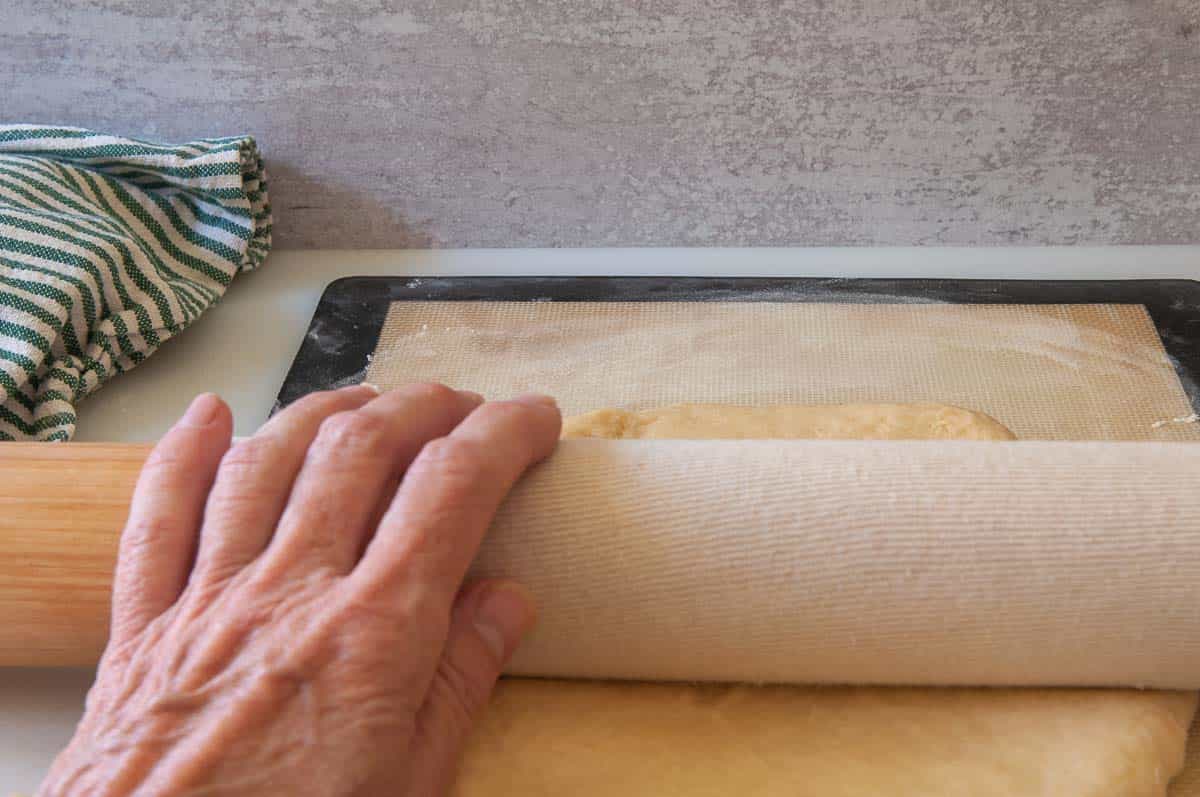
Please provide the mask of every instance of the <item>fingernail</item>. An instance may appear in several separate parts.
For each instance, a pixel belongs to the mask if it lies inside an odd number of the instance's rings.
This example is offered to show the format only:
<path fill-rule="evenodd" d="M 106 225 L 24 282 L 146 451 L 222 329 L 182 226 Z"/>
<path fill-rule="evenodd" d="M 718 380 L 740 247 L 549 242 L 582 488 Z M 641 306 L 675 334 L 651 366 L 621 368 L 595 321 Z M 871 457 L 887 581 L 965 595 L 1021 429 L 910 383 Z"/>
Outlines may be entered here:
<path fill-rule="evenodd" d="M 474 621 L 475 626 L 480 636 L 500 661 L 507 661 L 525 634 L 533 625 L 536 615 L 536 610 L 532 597 L 524 587 L 512 582 L 498 582 L 485 586 L 479 602 Z"/>
<path fill-rule="evenodd" d="M 483 396 L 477 392 L 464 390 L 459 390 L 457 393 L 476 405 L 482 404 L 485 400 Z"/>
<path fill-rule="evenodd" d="M 194 398 L 180 420 L 180 425 L 191 426 L 206 426 L 214 421 L 221 407 L 221 401 L 215 394 L 205 393 Z"/>
<path fill-rule="evenodd" d="M 532 393 L 528 393 L 516 397 L 514 401 L 525 404 L 553 407 L 557 406 L 555 399 L 547 395 Z"/>
<path fill-rule="evenodd" d="M 361 383 L 337 389 L 338 390 L 334 391 L 351 399 L 360 401 L 365 403 L 379 396 L 380 392 L 379 388 L 372 384 L 366 383 Z"/>
<path fill-rule="evenodd" d="M 365 382 L 340 389 L 343 391 L 348 392 L 369 391 L 377 396 L 382 394 L 382 389 L 378 386 L 372 383 L 363 381 Z"/>

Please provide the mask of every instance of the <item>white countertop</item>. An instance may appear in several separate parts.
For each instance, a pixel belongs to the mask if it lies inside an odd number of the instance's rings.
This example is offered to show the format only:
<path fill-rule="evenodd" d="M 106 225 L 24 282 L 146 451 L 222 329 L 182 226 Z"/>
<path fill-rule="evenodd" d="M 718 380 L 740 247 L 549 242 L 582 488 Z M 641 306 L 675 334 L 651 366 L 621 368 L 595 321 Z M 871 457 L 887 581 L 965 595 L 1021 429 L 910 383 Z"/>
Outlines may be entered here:
<path fill-rule="evenodd" d="M 1200 246 L 1167 247 L 953 248 L 672 249 L 343 251 L 276 252 L 259 272 L 237 278 L 222 303 L 132 373 L 120 376 L 80 406 L 77 441 L 150 441 L 162 434 L 196 393 L 214 390 L 234 408 L 237 435 L 249 435 L 265 420 L 325 285 L 340 277 L 370 275 L 444 276 L 531 275 L 613 275 L 917 277 L 1084 279 L 1163 278 L 1200 279 Z M 0 670 L 0 793 L 32 792 L 55 753 L 69 737 L 91 678 L 90 671 Z"/>
<path fill-rule="evenodd" d="M 935 248 L 685 249 L 318 251 L 274 253 L 260 271 L 236 278 L 224 301 L 134 371 L 119 377 L 80 406 L 77 441 L 150 441 L 161 435 L 198 392 L 215 391 L 234 407 L 237 435 L 251 434 L 268 414 L 325 285 L 339 277 L 361 275 L 450 276 L 520 275 L 651 275 L 1036 278 L 1079 279 L 1148 278 L 1200 278 L 1200 246 L 1179 247 Z"/>

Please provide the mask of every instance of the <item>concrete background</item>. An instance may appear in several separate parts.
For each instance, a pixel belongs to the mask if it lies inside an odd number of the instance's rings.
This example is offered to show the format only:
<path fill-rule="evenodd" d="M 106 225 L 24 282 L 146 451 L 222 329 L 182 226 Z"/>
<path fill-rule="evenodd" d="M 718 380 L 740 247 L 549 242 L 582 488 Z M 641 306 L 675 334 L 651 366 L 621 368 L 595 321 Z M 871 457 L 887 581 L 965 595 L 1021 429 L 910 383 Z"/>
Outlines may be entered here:
<path fill-rule="evenodd" d="M 442 0 L 403 3 L 321 0 L 252 3 L 217 0 L 63 2 L 0 0 L 0 120 L 74 124 L 160 140 L 252 132 L 266 151 L 280 247 L 1178 243 L 1200 240 L 1200 1 L 1196 0 L 697 0 L 669 2 Z"/>

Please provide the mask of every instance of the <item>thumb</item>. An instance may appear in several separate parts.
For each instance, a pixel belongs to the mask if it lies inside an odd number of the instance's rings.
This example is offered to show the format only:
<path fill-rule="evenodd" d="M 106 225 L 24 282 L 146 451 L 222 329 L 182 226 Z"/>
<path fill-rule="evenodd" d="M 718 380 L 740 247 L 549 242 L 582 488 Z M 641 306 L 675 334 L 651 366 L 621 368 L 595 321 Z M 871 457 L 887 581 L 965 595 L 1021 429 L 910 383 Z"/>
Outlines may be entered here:
<path fill-rule="evenodd" d="M 455 602 L 445 649 L 419 715 L 413 760 L 420 771 L 415 773 L 413 794 L 445 794 L 453 783 L 458 761 L 469 732 L 484 709 L 502 669 L 537 618 L 533 598 L 523 586 L 511 581 L 494 580 L 474 583 L 462 590 Z"/>

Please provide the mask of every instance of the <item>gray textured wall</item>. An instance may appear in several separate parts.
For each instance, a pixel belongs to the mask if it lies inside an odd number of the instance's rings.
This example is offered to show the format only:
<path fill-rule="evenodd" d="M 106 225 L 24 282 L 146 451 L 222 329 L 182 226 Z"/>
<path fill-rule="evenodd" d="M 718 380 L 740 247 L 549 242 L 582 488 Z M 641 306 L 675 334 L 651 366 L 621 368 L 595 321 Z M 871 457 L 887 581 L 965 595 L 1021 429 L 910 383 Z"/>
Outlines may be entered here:
<path fill-rule="evenodd" d="M 278 245 L 292 247 L 824 244 L 1178 243 L 1200 241 L 1200 0 L 875 0 L 610 2 L 449 0 L 404 3 L 322 0 L 224 0 L 63 2 L 0 0 L 0 119 L 70 123 L 161 140 L 249 132 L 260 138 L 269 159 Z"/>

